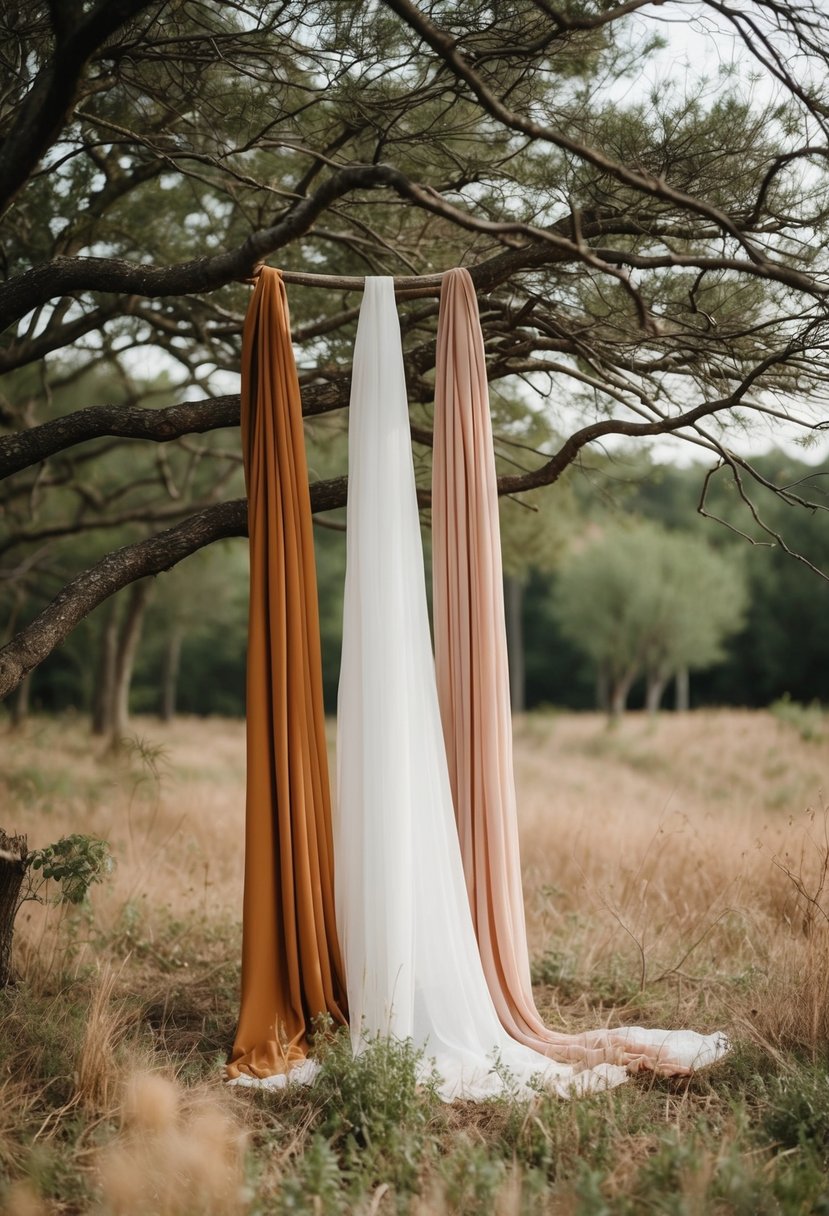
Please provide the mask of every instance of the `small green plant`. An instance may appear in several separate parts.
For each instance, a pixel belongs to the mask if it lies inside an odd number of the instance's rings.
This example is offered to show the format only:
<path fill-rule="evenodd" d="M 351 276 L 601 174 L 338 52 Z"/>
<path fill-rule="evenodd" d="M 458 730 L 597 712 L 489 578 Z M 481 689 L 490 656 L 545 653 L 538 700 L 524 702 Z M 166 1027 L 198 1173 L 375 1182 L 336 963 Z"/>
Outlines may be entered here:
<path fill-rule="evenodd" d="M 416 1193 L 423 1161 L 435 1149 L 431 1129 L 442 1106 L 437 1093 L 437 1079 L 423 1055 L 410 1041 L 399 1042 L 379 1037 L 367 1041 L 358 1056 L 353 1054 L 348 1033 L 341 1030 L 325 1043 L 317 1054 L 322 1066 L 315 1088 L 320 1104 L 320 1119 L 316 1129 L 336 1147 L 346 1174 L 366 1187 L 386 1182 L 402 1193 Z"/>
<path fill-rule="evenodd" d="M 451 1210 L 472 1215 L 488 1216 L 497 1209 L 497 1195 L 504 1182 L 507 1172 L 507 1163 L 493 1155 L 487 1144 L 474 1144 L 463 1134 L 456 1142 L 451 1152 L 440 1161 L 438 1171 L 443 1183 L 445 1196 Z"/>
<path fill-rule="evenodd" d="M 280 1216 L 336 1216 L 348 1211 L 350 1207 L 344 1185 L 344 1177 L 336 1153 L 328 1142 L 321 1135 L 314 1135 L 304 1147 L 303 1153 L 294 1159 L 294 1170 L 285 1177 L 280 1188 L 274 1211 Z"/>
<path fill-rule="evenodd" d="M 27 874 L 28 884 L 23 891 L 21 903 L 28 899 L 44 902 L 41 892 L 46 882 L 53 881 L 58 884 L 59 891 L 53 898 L 53 902 L 78 905 L 86 901 L 91 886 L 104 880 L 113 870 L 114 862 L 108 841 L 81 834 L 71 834 L 44 848 L 30 852 L 27 859 Z"/>
<path fill-rule="evenodd" d="M 764 1120 L 765 1129 L 783 1151 L 797 1149 L 805 1150 L 813 1154 L 824 1170 L 829 1164 L 829 1080 L 822 1069 L 803 1066 L 791 1070 L 781 1076 L 772 1078 L 769 1085 L 768 1106 Z"/>
<path fill-rule="evenodd" d="M 793 701 L 788 694 L 784 694 L 781 698 L 771 704 L 769 708 L 774 717 L 795 729 L 802 739 L 807 742 L 822 741 L 826 736 L 826 714 L 818 700 L 806 705 Z"/>

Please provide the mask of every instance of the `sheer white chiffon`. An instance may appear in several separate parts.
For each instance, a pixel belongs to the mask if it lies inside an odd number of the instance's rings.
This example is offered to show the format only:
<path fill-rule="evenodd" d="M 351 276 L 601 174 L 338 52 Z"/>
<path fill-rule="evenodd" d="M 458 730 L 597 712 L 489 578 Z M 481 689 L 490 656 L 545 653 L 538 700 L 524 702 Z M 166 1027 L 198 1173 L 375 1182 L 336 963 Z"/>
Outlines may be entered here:
<path fill-rule="evenodd" d="M 349 478 L 343 644 L 338 707 L 338 791 L 334 821 L 337 918 L 346 972 L 352 1040 L 358 1052 L 364 1040 L 378 1035 L 412 1040 L 436 1066 L 443 1098 L 483 1098 L 502 1091 L 505 1071 L 521 1090 L 537 1077 L 563 1094 L 611 1086 L 626 1080 L 625 1069 L 608 1063 L 579 1073 L 511 1040 L 500 1024 L 483 975 L 464 881 L 436 693 L 401 344 L 392 279 L 367 278 L 354 355 L 349 430 Z"/>

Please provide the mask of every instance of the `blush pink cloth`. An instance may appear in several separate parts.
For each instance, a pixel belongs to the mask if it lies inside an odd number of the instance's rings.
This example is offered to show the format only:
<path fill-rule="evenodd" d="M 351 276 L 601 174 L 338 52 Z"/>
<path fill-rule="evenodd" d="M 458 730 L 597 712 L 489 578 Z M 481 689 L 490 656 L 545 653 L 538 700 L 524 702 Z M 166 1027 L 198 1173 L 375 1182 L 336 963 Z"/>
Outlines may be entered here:
<path fill-rule="evenodd" d="M 437 342 L 432 498 L 434 637 L 438 695 L 465 876 L 485 976 L 502 1025 L 514 1039 L 555 1059 L 592 1065 L 607 1060 L 666 1073 L 686 1073 L 720 1055 L 727 1047 L 724 1037 L 628 1028 L 569 1035 L 546 1028 L 536 1008 L 531 986 L 519 853 L 497 489 L 484 350 L 474 286 L 467 270 L 455 269 L 443 276 Z"/>

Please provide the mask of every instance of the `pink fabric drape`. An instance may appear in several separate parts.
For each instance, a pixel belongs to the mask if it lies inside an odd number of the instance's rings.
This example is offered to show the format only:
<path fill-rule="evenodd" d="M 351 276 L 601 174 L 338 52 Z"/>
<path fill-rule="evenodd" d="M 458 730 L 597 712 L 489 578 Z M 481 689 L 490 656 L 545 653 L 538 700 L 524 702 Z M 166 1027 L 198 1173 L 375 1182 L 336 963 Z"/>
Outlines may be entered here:
<path fill-rule="evenodd" d="M 641 1032 L 599 1030 L 570 1036 L 546 1028 L 536 1008 L 531 987 L 519 852 L 497 489 L 484 350 L 474 286 L 468 272 L 458 268 L 445 274 L 441 294 L 437 345 L 432 500 L 434 635 L 438 693 L 466 882 L 484 970 L 502 1024 L 515 1039 L 554 1058 L 591 1064 L 607 1059 L 666 1072 L 685 1071 L 641 1041 Z"/>

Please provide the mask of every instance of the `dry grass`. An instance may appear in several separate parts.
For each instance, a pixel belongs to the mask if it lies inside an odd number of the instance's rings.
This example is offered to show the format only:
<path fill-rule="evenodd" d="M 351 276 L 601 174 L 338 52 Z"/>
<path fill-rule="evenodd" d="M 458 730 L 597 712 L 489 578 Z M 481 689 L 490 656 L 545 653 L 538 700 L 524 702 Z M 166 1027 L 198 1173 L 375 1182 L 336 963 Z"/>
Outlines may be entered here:
<path fill-rule="evenodd" d="M 243 1164 L 245 1136 L 234 1116 L 221 1106 L 216 1096 L 202 1090 L 185 1090 L 172 1080 L 153 1074 L 137 1073 L 128 1078 L 124 1090 L 118 1134 L 100 1153 L 96 1163 L 103 1207 L 115 1216 L 181 1216 L 194 1210 L 209 1216 L 232 1216 L 245 1210 L 247 1196 L 244 1185 Z"/>
<path fill-rule="evenodd" d="M 769 714 L 727 711 L 646 719 L 634 714 L 612 732 L 594 715 L 534 715 L 516 723 L 516 757 L 529 931 L 540 1002 L 551 1022 L 573 1029 L 618 1022 L 729 1029 L 742 1045 L 730 1064 L 683 1085 L 642 1080 L 614 1097 L 599 1114 L 584 1102 L 562 1114 L 547 1100 L 518 1112 L 503 1105 L 432 1111 L 413 1212 L 636 1212 L 642 1186 L 666 1198 L 649 1205 L 652 1211 L 808 1211 L 808 1206 L 753 1207 L 757 1179 L 787 1187 L 795 1156 L 777 1154 L 763 1121 L 778 1102 L 783 1128 L 809 1121 L 781 1079 L 806 1066 L 825 1069 L 829 1053 L 829 847 L 825 830 L 826 745 Z M 244 731 L 240 722 L 181 720 L 165 730 L 151 720 L 137 724 L 143 743 L 116 761 L 99 754 L 80 722 L 45 719 L 0 738 L 5 830 L 27 830 L 32 848 L 77 830 L 107 839 L 118 862 L 114 874 L 92 894 L 92 912 L 26 905 L 19 919 L 16 959 L 20 982 L 3 1004 L 0 1172 L 15 1184 L 0 1197 L 7 1213 L 120 1213 L 392 1212 L 404 1201 L 379 1154 L 352 1158 L 345 1129 L 313 1094 L 261 1101 L 220 1088 L 220 1066 L 233 1034 L 238 984 L 244 802 Z M 721 1196 L 724 1176 L 747 1200 Z M 810 1192 L 805 1164 L 796 1184 Z M 825 1131 L 829 1158 L 829 1095 Z"/>

